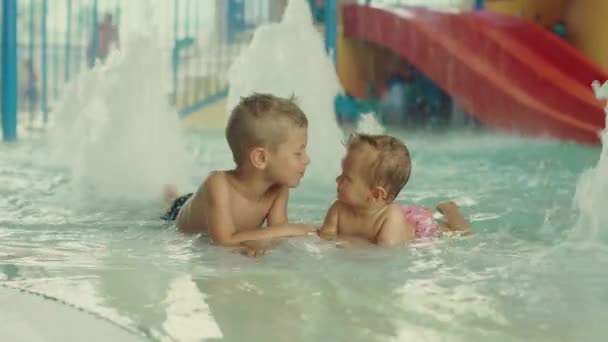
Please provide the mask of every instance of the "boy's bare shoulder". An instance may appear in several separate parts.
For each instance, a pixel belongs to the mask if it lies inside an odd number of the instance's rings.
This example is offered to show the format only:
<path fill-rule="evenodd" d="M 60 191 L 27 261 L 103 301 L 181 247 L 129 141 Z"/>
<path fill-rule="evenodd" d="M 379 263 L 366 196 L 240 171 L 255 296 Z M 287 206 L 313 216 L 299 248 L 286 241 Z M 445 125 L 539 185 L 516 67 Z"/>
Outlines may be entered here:
<path fill-rule="evenodd" d="M 212 171 L 207 177 L 201 185 L 197 191 L 197 195 L 205 195 L 221 193 L 229 190 L 229 184 L 228 175 L 226 171 Z"/>
<path fill-rule="evenodd" d="M 211 199 L 227 199 L 236 192 L 235 185 L 236 180 L 230 178 L 232 177 L 229 171 L 212 171 L 203 182 L 197 191 L 197 197 Z M 276 185 L 271 187 L 263 197 L 267 200 L 274 201 L 280 198 L 287 199 L 290 191 L 289 187 Z"/>

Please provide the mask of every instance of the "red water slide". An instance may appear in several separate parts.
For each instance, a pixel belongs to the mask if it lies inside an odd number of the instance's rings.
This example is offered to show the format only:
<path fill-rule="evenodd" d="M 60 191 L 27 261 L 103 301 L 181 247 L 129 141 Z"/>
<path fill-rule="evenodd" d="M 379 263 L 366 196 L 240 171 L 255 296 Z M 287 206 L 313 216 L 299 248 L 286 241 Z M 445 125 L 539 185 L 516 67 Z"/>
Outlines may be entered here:
<path fill-rule="evenodd" d="M 384 47 L 407 60 L 463 105 L 470 112 L 489 126 L 499 131 L 534 136 L 542 136 L 583 143 L 596 144 L 600 142 L 598 133 L 604 128 L 604 111 L 601 103 L 595 99 L 591 87 L 592 80 L 608 81 L 608 74 L 592 63 L 577 50 L 555 35 L 532 22 L 523 19 L 486 12 L 469 12 L 463 13 L 441 12 L 422 8 L 400 7 L 379 7 L 351 4 L 343 7 L 344 37 L 364 40 Z"/>

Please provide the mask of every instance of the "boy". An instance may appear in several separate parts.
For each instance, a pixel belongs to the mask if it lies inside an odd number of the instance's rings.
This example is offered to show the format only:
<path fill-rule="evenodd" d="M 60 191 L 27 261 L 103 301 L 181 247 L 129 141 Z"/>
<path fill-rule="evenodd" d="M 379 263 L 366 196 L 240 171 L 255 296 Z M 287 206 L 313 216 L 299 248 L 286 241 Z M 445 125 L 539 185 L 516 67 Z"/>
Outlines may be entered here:
<path fill-rule="evenodd" d="M 314 227 L 310 225 L 288 223 L 287 212 L 289 189 L 298 185 L 310 161 L 306 151 L 308 135 L 307 129 L 308 123 L 306 116 L 292 99 L 285 99 L 265 94 L 254 94 L 241 100 L 233 110 L 226 127 L 226 137 L 237 167 L 233 170 L 212 172 L 195 193 L 175 199 L 171 208 L 164 218 L 170 220 L 175 220 L 177 226 L 181 231 L 189 233 L 207 233 L 214 243 L 224 246 L 234 246 L 244 244 L 251 248 L 259 246 L 253 242 L 278 238 L 305 235 L 314 231 Z M 167 188 L 164 195 L 169 199 L 175 198 L 175 189 Z M 267 229 L 261 229 L 265 224 Z"/>
<path fill-rule="evenodd" d="M 393 201 L 407 183 L 411 172 L 411 162 L 408 148 L 396 138 L 384 135 L 370 135 L 358 134 L 351 137 L 347 145 L 347 153 L 342 163 L 342 173 L 337 179 L 337 200 L 329 209 L 318 235 L 325 239 L 332 239 L 338 236 L 360 239 L 382 246 L 393 246 L 418 237 L 439 235 L 443 230 L 468 234 L 471 228 L 461 215 L 458 206 L 452 202 L 441 203 L 437 207 L 447 221 L 445 225 L 438 224 L 433 218 L 431 210 L 418 207 L 403 207 Z"/>

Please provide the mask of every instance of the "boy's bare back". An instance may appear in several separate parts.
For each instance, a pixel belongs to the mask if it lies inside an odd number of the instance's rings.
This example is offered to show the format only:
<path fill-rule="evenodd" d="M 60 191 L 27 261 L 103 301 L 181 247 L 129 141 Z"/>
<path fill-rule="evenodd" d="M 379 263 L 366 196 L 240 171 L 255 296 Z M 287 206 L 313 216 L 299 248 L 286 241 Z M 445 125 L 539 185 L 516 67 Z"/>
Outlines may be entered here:
<path fill-rule="evenodd" d="M 289 193 L 289 187 L 271 187 L 260 198 L 253 198 L 249 197 L 238 189 L 238 181 L 230 171 L 219 171 L 211 174 L 200 188 L 184 205 L 178 214 L 176 224 L 181 231 L 192 233 L 207 233 L 214 243 L 225 246 L 232 246 L 241 244 L 245 242 L 267 240 L 284 237 L 305 235 L 314 231 L 313 225 L 288 223 L 287 214 L 287 205 Z M 266 228 L 260 229 L 265 224 Z"/>
<path fill-rule="evenodd" d="M 269 210 L 274 209 L 276 214 L 277 208 L 272 208 L 272 204 L 281 194 L 281 188 L 270 189 L 260 200 L 251 200 L 236 190 L 230 171 L 216 171 L 211 174 L 200 187 L 184 205 L 177 216 L 176 224 L 179 229 L 188 233 L 208 233 L 209 220 L 215 221 L 226 226 L 234 226 L 235 231 L 244 231 L 257 229 L 264 223 L 266 216 L 273 217 Z M 283 188 L 283 192 L 289 190 Z"/>

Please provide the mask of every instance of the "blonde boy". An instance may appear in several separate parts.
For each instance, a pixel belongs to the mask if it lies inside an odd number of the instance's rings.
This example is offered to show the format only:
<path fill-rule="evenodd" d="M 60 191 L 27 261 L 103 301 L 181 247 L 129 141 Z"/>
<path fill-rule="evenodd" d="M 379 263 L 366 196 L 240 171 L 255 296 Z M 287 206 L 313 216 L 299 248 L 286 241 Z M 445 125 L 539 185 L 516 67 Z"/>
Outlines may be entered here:
<path fill-rule="evenodd" d="M 304 175 L 306 168 L 310 161 L 306 151 L 308 135 L 308 122 L 305 115 L 293 99 L 286 99 L 266 94 L 254 94 L 241 100 L 231 113 L 226 129 L 226 137 L 231 150 L 236 167 L 231 170 L 212 172 L 195 193 L 176 198 L 174 189 L 170 188 L 166 189 L 166 197 L 175 199 L 169 212 L 163 217 L 169 220 L 175 220 L 177 226 L 181 231 L 191 233 L 207 233 L 214 243 L 224 246 L 233 246 L 248 242 L 303 235 L 313 232 L 314 228 L 309 225 L 288 223 L 287 208 L 289 189 L 297 186 Z"/>
<path fill-rule="evenodd" d="M 385 135 L 371 135 L 357 134 L 352 136 L 347 145 L 347 153 L 342 162 L 342 174 L 337 177 L 337 200 L 329 209 L 319 234 L 322 238 L 329 239 L 340 237 L 362 239 L 371 243 L 384 246 L 393 246 L 417 237 L 438 235 L 441 231 L 454 231 L 465 233 L 470 232 L 470 227 L 461 215 L 458 206 L 452 202 L 443 202 L 436 207 L 445 217 L 447 224 L 439 224 L 433 218 L 431 210 L 419 207 L 403 207 L 394 201 L 401 190 L 408 182 L 411 171 L 411 159 L 407 147 L 396 138 Z"/>

